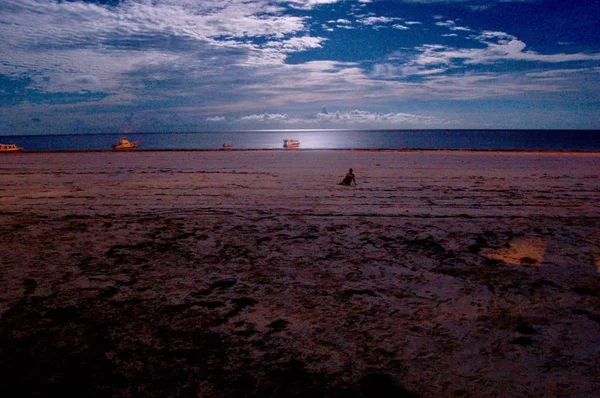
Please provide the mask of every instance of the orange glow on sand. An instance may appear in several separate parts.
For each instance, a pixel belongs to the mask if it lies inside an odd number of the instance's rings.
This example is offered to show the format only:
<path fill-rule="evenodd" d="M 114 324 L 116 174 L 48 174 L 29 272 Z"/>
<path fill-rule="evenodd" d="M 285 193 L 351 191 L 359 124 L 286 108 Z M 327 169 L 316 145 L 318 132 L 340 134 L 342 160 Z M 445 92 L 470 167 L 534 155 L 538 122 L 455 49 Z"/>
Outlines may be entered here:
<path fill-rule="evenodd" d="M 492 259 L 500 260 L 508 264 L 532 266 L 539 266 L 543 260 L 546 252 L 546 244 L 541 240 L 533 240 L 530 239 L 512 242 L 508 248 L 504 248 L 487 253 L 487 256 Z"/>

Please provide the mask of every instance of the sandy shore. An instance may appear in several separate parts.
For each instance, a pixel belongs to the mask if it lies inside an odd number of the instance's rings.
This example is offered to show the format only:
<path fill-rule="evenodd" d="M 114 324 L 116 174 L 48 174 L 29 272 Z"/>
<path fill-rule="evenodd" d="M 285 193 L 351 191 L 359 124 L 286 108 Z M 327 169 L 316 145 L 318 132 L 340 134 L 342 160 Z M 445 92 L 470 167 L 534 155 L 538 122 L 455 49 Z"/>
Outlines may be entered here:
<path fill-rule="evenodd" d="M 16 388 L 22 395 L 76 392 L 85 396 L 190 396 L 213 397 L 248 396 L 274 397 L 291 396 L 363 397 L 372 396 L 591 397 L 600 393 L 600 154 L 551 153 L 316 151 L 73 153 L 0 155 L 0 388 Z M 350 166 L 356 171 L 357 187 L 337 185 Z"/>

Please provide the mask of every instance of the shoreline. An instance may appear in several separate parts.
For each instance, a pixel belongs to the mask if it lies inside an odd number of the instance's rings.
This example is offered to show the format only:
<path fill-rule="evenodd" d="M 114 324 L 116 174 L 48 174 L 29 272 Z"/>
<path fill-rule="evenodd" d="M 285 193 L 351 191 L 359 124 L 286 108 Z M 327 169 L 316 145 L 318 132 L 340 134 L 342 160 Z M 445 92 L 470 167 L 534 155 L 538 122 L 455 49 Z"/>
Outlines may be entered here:
<path fill-rule="evenodd" d="M 125 153 L 172 152 L 293 152 L 325 152 L 329 151 L 336 152 L 396 152 L 400 153 L 415 152 L 420 152 L 479 153 L 487 153 L 491 154 L 498 153 L 554 153 L 567 154 L 571 153 L 576 154 L 600 154 L 600 150 L 596 151 L 592 150 L 550 149 L 479 149 L 457 148 L 296 148 L 292 149 L 280 148 L 230 148 L 226 149 L 220 148 L 167 148 L 165 149 L 150 149 L 116 150 L 109 149 L 85 150 L 80 149 L 68 150 L 25 150 L 6 152 L 0 152 L 0 155 L 65 153 Z"/>

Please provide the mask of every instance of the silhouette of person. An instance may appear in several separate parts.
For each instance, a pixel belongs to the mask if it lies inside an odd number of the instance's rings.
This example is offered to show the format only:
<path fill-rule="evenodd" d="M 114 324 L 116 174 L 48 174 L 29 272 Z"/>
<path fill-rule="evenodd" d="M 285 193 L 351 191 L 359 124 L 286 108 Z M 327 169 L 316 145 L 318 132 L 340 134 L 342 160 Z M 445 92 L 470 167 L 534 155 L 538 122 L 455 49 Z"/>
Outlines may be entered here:
<path fill-rule="evenodd" d="M 350 186 L 353 181 L 355 186 L 356 185 L 357 185 L 355 178 L 355 175 L 353 174 L 353 170 L 351 167 L 346 175 L 342 182 L 341 181 L 340 185 L 345 185 Z"/>

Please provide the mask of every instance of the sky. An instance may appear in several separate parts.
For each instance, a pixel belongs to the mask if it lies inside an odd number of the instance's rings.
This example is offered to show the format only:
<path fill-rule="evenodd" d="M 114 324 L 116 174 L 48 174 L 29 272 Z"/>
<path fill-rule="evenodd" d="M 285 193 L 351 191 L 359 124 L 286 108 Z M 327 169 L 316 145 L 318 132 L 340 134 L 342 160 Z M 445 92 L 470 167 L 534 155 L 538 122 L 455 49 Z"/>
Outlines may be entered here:
<path fill-rule="evenodd" d="M 215 131 L 311 128 L 398 129 L 600 129 L 600 1 L 592 0 L 137 0 L 0 0 L 0 135 Z"/>

